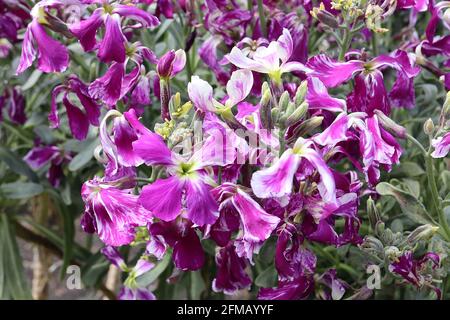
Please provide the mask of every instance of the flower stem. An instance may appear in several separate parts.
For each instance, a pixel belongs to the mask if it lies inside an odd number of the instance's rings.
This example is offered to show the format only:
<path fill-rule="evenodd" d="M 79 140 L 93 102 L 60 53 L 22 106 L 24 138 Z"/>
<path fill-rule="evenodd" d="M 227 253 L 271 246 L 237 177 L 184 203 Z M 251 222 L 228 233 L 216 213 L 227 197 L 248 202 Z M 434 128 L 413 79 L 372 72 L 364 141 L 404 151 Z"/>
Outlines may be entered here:
<path fill-rule="evenodd" d="M 339 57 L 338 56 L 339 61 L 343 61 L 345 57 L 345 54 L 348 50 L 350 46 L 350 43 L 352 39 L 351 34 L 351 32 L 347 26 L 344 30 L 344 36 L 340 50 Z"/>
<path fill-rule="evenodd" d="M 266 22 L 266 20 L 264 14 L 263 6 L 263 2 L 262 0 L 258 0 L 258 13 L 260 21 L 261 32 L 264 37 L 267 37 Z"/>
<path fill-rule="evenodd" d="M 442 227 L 448 239 L 450 239 L 450 229 L 442 207 L 441 202 L 434 175 L 434 170 L 433 159 L 431 156 L 430 152 L 427 152 L 425 156 L 425 163 L 428 182 L 429 187 L 432 195 L 433 204 L 437 213 L 440 226 Z"/>

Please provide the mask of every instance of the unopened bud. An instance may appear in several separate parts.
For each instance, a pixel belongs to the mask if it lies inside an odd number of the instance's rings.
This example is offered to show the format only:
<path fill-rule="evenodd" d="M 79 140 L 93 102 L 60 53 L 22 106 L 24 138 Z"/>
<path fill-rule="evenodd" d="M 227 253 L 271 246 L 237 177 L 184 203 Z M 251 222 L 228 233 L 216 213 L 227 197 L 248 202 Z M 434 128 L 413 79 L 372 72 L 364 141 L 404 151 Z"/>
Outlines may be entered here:
<path fill-rule="evenodd" d="M 285 123 L 287 128 L 288 127 L 291 126 L 301 120 L 305 115 L 307 111 L 309 106 L 307 102 L 304 102 L 300 104 L 300 106 L 290 115 L 289 115 Z"/>
<path fill-rule="evenodd" d="M 271 118 L 274 123 L 278 122 L 278 120 L 280 116 L 280 110 L 277 108 L 273 108 L 271 111 Z"/>
<path fill-rule="evenodd" d="M 360 246 L 361 249 L 366 252 L 373 255 L 378 256 L 382 256 L 384 253 L 384 247 L 381 241 L 378 239 L 372 236 L 366 236 L 363 242 Z"/>
<path fill-rule="evenodd" d="M 375 203 L 371 197 L 369 197 L 367 201 L 367 210 L 368 218 L 371 226 L 375 231 L 378 222 L 381 221 L 381 217 L 380 216 L 377 208 Z"/>
<path fill-rule="evenodd" d="M 325 25 L 330 27 L 333 28 L 337 28 L 339 27 L 339 23 L 334 15 L 327 11 L 326 11 L 323 3 L 321 3 L 319 7 L 315 7 L 310 13 L 314 18 L 318 20 Z"/>
<path fill-rule="evenodd" d="M 271 102 L 272 96 L 270 88 L 267 82 L 264 82 L 261 89 L 262 95 L 261 94 L 260 107 L 260 113 L 262 125 L 265 129 L 271 129 L 272 127 L 273 120 L 271 114 Z"/>
<path fill-rule="evenodd" d="M 397 123 L 387 116 L 381 111 L 380 110 L 376 110 L 374 111 L 378 118 L 382 126 L 389 132 L 395 136 L 399 138 L 405 139 L 406 137 L 406 129 Z"/>
<path fill-rule="evenodd" d="M 419 241 L 422 240 L 427 240 L 431 238 L 437 231 L 440 227 L 429 225 L 431 224 L 424 224 L 426 225 L 419 226 L 408 235 L 407 240 L 408 244 L 413 245 Z"/>
<path fill-rule="evenodd" d="M 305 80 L 301 82 L 301 83 L 297 89 L 295 96 L 294 101 L 297 106 L 301 104 L 304 100 L 307 92 L 307 81 Z"/>
<path fill-rule="evenodd" d="M 173 64 L 175 60 L 175 52 L 174 50 L 170 50 L 165 54 L 161 57 L 157 64 L 157 71 L 160 78 L 170 78 L 172 72 L 173 66 Z"/>
<path fill-rule="evenodd" d="M 432 135 L 434 132 L 435 127 L 432 119 L 430 117 L 429 119 L 425 121 L 423 128 L 424 131 L 426 135 Z"/>
<path fill-rule="evenodd" d="M 315 116 L 311 118 L 306 120 L 301 124 L 298 126 L 294 132 L 294 136 L 297 137 L 301 137 L 311 132 L 322 124 L 323 118 L 323 116 Z"/>
<path fill-rule="evenodd" d="M 285 111 L 287 108 L 290 101 L 289 93 L 286 91 L 284 91 L 279 100 L 279 106 L 280 110 Z"/>

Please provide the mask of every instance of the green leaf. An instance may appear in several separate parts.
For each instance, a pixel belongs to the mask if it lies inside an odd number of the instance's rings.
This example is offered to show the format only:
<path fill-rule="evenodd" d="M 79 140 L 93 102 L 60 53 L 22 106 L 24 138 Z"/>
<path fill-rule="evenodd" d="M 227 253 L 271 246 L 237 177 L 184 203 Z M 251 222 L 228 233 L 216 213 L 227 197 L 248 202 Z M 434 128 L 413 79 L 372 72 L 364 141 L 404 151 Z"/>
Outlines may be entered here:
<path fill-rule="evenodd" d="M 403 162 L 399 165 L 394 167 L 391 173 L 392 178 L 393 177 L 401 177 L 405 176 L 410 177 L 416 177 L 425 174 L 425 172 L 422 168 L 421 166 L 414 162 Z"/>
<path fill-rule="evenodd" d="M 154 282 L 160 275 L 168 266 L 171 260 L 171 254 L 166 254 L 164 258 L 151 270 L 144 274 L 136 278 L 137 283 L 141 286 L 147 286 Z"/>
<path fill-rule="evenodd" d="M 13 152 L 6 148 L 0 146 L 0 160 L 5 162 L 9 168 L 18 174 L 24 175 L 24 176 L 28 177 L 31 181 L 36 182 L 38 181 L 38 178 L 34 171 L 33 171 L 23 159 Z"/>
<path fill-rule="evenodd" d="M 376 190 L 380 195 L 387 196 L 391 196 L 395 198 L 399 204 L 401 208 L 403 213 L 413 221 L 418 224 L 425 224 L 429 223 L 433 224 L 429 218 L 428 214 L 423 204 L 412 195 L 390 184 L 385 182 L 381 182 L 376 186 Z"/>
<path fill-rule="evenodd" d="M 64 252 L 63 260 L 63 264 L 61 270 L 61 279 L 65 276 L 66 269 L 70 264 L 70 262 L 73 256 L 74 238 L 75 231 L 74 224 L 74 217 L 70 213 L 67 206 L 64 203 L 60 195 L 56 193 L 53 189 L 47 190 L 54 200 L 56 207 L 58 211 L 61 216 L 63 224 L 63 237 L 64 241 L 63 254 Z"/>
<path fill-rule="evenodd" d="M 18 300 L 23 299 L 31 299 L 31 295 L 28 284 L 26 280 L 19 249 L 16 241 L 14 228 L 12 227 L 8 218 L 5 214 L 1 214 L 0 223 L 0 280 L 0 292 L 2 295 L 0 298 L 10 298 Z"/>
<path fill-rule="evenodd" d="M 98 144 L 98 143 L 97 139 L 93 139 L 86 147 L 71 160 L 68 167 L 70 171 L 77 171 L 84 167 L 93 157 L 94 151 Z"/>
<path fill-rule="evenodd" d="M 10 199 L 23 199 L 30 198 L 34 196 L 38 195 L 44 191 L 44 188 L 40 184 L 29 182 L 15 182 L 11 183 L 7 183 L 0 185 L 0 194 L 4 197 Z"/>
<path fill-rule="evenodd" d="M 35 69 L 31 74 L 27 80 L 22 86 L 22 90 L 25 91 L 33 87 L 38 81 L 42 74 L 41 70 Z"/>
<path fill-rule="evenodd" d="M 204 292 L 206 288 L 206 286 L 204 280 L 201 275 L 201 271 L 193 271 L 191 272 L 190 273 L 190 296 L 192 300 L 199 300 L 201 296 L 202 292 Z"/>
<path fill-rule="evenodd" d="M 277 272 L 274 266 L 272 265 L 263 271 L 257 276 L 255 280 L 255 284 L 260 287 L 272 287 L 276 286 L 277 278 Z"/>

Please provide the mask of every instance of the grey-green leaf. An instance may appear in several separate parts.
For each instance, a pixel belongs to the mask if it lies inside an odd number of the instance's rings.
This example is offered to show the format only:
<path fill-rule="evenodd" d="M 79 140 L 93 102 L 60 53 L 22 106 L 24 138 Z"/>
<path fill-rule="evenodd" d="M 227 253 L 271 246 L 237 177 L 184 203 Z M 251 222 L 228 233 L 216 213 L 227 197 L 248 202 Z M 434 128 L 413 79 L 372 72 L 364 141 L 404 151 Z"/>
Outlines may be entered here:
<path fill-rule="evenodd" d="M 380 195 L 387 196 L 391 196 L 395 198 L 399 204 L 401 208 L 403 213 L 413 221 L 419 224 L 425 224 L 429 223 L 433 224 L 430 220 L 427 212 L 423 204 L 417 199 L 412 195 L 390 184 L 385 182 L 381 182 L 376 186 L 376 190 Z"/>
<path fill-rule="evenodd" d="M 42 193 L 44 189 L 40 184 L 29 182 L 14 182 L 12 183 L 7 183 L 0 185 L 0 195 L 8 199 L 24 199 L 33 197 Z"/>

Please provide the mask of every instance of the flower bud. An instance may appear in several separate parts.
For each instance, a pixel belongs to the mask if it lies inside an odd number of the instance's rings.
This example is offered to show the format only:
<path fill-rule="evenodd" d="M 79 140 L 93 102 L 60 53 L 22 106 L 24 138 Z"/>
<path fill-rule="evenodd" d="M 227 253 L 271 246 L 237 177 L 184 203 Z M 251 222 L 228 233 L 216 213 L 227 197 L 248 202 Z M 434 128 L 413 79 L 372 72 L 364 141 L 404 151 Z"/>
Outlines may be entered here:
<path fill-rule="evenodd" d="M 422 240 L 427 240 L 431 238 L 437 231 L 440 227 L 429 225 L 431 224 L 426 224 L 418 227 L 409 234 L 407 238 L 407 243 L 411 245 L 413 245 L 419 241 Z"/>
<path fill-rule="evenodd" d="M 375 203 L 371 197 L 369 197 L 367 201 L 367 212 L 370 224 L 374 231 L 375 230 L 376 230 L 377 223 L 380 221 L 382 221 Z"/>
<path fill-rule="evenodd" d="M 448 92 L 447 93 L 446 98 L 442 109 L 440 119 L 441 125 L 444 125 L 446 120 L 450 118 L 450 91 Z"/>
<path fill-rule="evenodd" d="M 314 18 L 318 20 L 325 25 L 330 27 L 333 28 L 337 28 L 339 27 L 339 23 L 334 15 L 327 11 L 326 11 L 323 3 L 321 3 L 319 7 L 314 7 L 312 11 L 310 13 Z"/>
<path fill-rule="evenodd" d="M 160 58 L 157 64 L 157 72 L 160 78 L 169 78 L 171 75 L 175 58 L 175 52 L 174 50 L 170 50 Z"/>
<path fill-rule="evenodd" d="M 323 118 L 323 116 L 315 116 L 311 118 L 306 120 L 298 126 L 294 132 L 293 138 L 294 137 L 301 137 L 311 132 L 322 124 Z"/>
<path fill-rule="evenodd" d="M 384 252 L 384 247 L 381 241 L 378 239 L 372 236 L 366 236 L 363 242 L 360 247 L 362 250 L 370 254 L 377 256 L 381 256 Z"/>
<path fill-rule="evenodd" d="M 286 91 L 284 91 L 279 100 L 279 107 L 281 111 L 285 111 L 287 108 L 290 101 L 289 93 Z"/>
<path fill-rule="evenodd" d="M 386 257 L 391 261 L 397 261 L 397 259 L 401 254 L 400 250 L 397 247 L 393 246 L 388 246 L 390 247 L 386 247 L 384 251 Z"/>
<path fill-rule="evenodd" d="M 406 137 L 406 129 L 395 122 L 381 111 L 380 110 L 376 110 L 374 111 L 378 118 L 382 126 L 389 132 L 395 136 L 399 138 L 405 139 Z"/>
<path fill-rule="evenodd" d="M 300 104 L 300 105 L 293 113 L 289 115 L 285 123 L 286 127 L 288 127 L 294 124 L 300 120 L 304 117 L 307 111 L 309 106 L 307 102 L 304 102 Z"/>
<path fill-rule="evenodd" d="M 265 129 L 271 129 L 272 125 L 272 118 L 270 108 L 272 96 L 270 88 L 267 82 L 264 82 L 261 89 L 262 94 L 261 95 L 260 105 L 261 119 L 262 124 Z"/>
<path fill-rule="evenodd" d="M 297 89 L 294 99 L 295 104 L 298 106 L 304 101 L 307 91 L 307 81 L 305 80 L 301 82 L 301 83 Z"/>
<path fill-rule="evenodd" d="M 432 119 L 430 117 L 429 119 L 425 121 L 423 128 L 424 131 L 426 135 L 432 135 L 434 131 L 435 127 Z"/>

